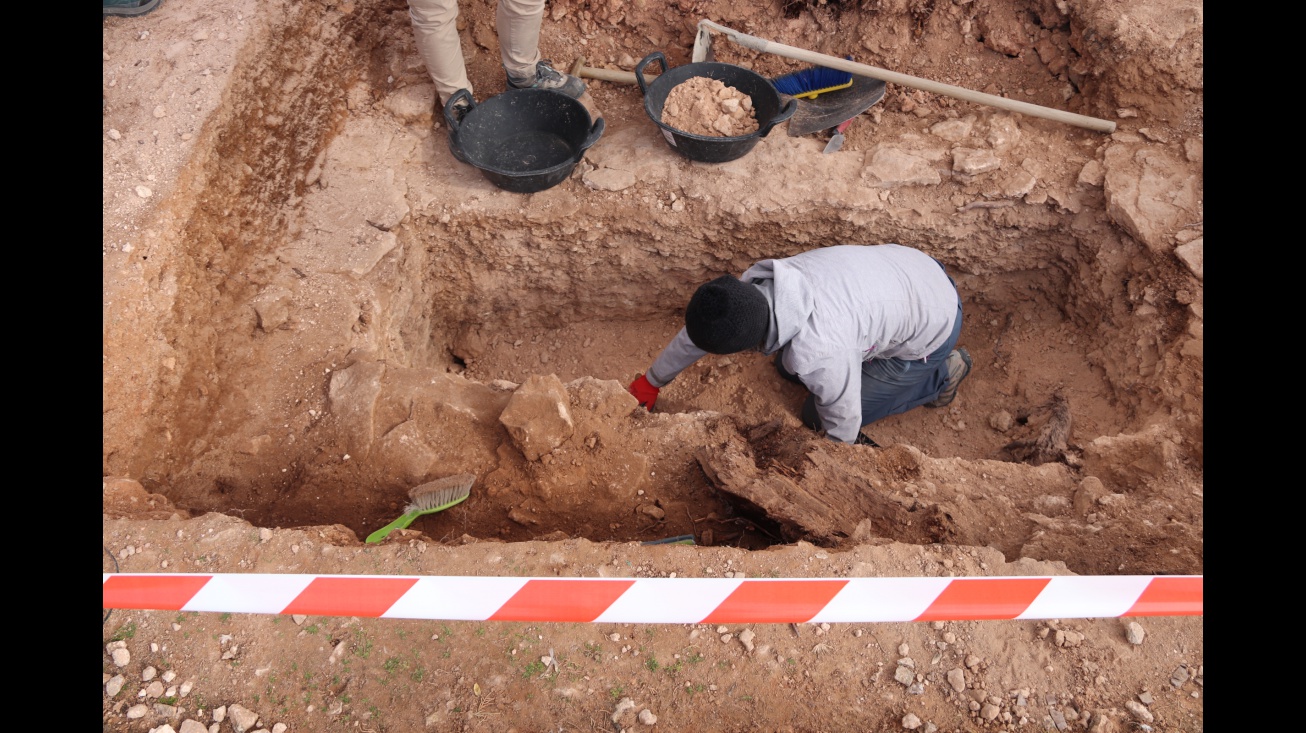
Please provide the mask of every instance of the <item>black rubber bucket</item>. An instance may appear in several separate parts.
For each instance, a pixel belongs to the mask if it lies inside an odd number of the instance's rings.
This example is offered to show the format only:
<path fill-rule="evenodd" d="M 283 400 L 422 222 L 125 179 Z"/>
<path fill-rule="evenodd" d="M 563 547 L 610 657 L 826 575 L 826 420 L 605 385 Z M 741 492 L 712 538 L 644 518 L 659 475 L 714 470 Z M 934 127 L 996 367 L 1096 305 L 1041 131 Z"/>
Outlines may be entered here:
<path fill-rule="evenodd" d="M 479 169 L 486 179 L 501 189 L 519 193 L 533 193 L 553 187 L 568 177 L 587 149 L 600 138 L 604 128 L 604 118 L 592 122 L 588 110 L 577 100 L 555 91 L 538 89 L 510 89 L 477 105 L 468 89 L 460 89 L 451 96 L 444 107 L 445 119 L 450 131 L 449 148 L 456 158 Z M 470 107 L 459 120 L 454 113 L 454 104 L 465 99 Z"/>
<path fill-rule="evenodd" d="M 744 156 L 776 125 L 789 119 L 797 109 L 796 99 L 790 98 L 782 105 L 781 96 L 769 79 L 737 65 L 713 62 L 691 63 L 668 70 L 664 53 L 654 51 L 638 63 L 635 69 L 636 79 L 644 96 L 645 111 L 662 132 L 664 137 L 674 151 L 692 160 L 709 163 L 727 162 Z M 728 137 L 711 137 L 692 134 L 663 124 L 661 118 L 667 96 L 676 86 L 693 77 L 709 77 L 735 88 L 751 98 L 759 129 L 747 135 Z M 661 63 L 662 72 L 650 82 L 645 80 L 644 68 L 654 61 Z"/>

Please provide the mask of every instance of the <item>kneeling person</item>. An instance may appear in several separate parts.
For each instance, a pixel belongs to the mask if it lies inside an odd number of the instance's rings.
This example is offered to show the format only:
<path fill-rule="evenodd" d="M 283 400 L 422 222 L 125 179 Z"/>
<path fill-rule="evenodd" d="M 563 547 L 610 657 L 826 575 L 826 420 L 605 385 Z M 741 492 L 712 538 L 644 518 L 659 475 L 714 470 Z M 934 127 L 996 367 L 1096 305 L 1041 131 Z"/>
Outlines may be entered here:
<path fill-rule="evenodd" d="M 810 392 L 801 412 L 804 424 L 844 443 L 870 442 L 860 435 L 860 427 L 919 406 L 939 407 L 949 404 L 972 366 L 968 352 L 956 348 L 962 324 L 962 307 L 956 287 L 939 262 L 915 249 L 896 244 L 831 246 L 785 258 L 760 260 L 738 278 L 726 275 L 699 286 L 686 308 L 685 325 L 652 365 L 628 387 L 642 406 L 652 409 L 661 388 L 707 353 L 728 354 L 749 350 L 776 355 L 776 367 L 782 376 L 805 385 Z"/>

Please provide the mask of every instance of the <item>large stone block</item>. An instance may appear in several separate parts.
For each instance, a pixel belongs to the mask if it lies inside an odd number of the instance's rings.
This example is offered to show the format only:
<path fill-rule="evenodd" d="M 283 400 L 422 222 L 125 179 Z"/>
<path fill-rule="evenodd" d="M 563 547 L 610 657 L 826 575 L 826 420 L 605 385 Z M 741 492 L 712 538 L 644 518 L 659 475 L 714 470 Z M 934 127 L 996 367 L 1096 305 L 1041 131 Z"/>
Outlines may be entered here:
<path fill-rule="evenodd" d="M 556 375 L 541 376 L 535 375 L 530 377 L 521 385 L 510 399 L 499 419 L 508 431 L 515 445 L 529 461 L 537 461 L 571 437 L 574 427 L 568 406 L 568 398 L 565 388 Z"/>

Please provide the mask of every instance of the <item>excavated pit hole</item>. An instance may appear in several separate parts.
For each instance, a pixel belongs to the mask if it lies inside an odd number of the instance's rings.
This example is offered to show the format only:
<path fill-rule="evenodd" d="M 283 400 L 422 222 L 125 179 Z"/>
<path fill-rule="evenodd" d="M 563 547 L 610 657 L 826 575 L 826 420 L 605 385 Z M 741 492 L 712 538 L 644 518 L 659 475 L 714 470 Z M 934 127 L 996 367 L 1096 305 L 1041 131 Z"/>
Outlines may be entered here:
<path fill-rule="evenodd" d="M 394 247 L 362 278 L 295 265 L 305 231 L 320 231 L 321 221 L 295 222 L 296 206 L 330 188 L 307 178 L 355 108 L 394 70 L 393 48 L 380 41 L 402 21 L 365 12 L 345 30 L 364 51 L 313 70 L 281 68 L 271 55 L 252 65 L 225 129 L 214 138 L 215 162 L 203 189 L 189 193 L 197 203 L 173 277 L 193 296 L 180 323 L 225 325 L 170 334 L 184 365 L 164 402 L 175 407 L 147 442 L 159 458 L 136 460 L 143 484 L 191 512 L 229 512 L 263 528 L 343 524 L 362 538 L 401 513 L 407 488 L 426 479 L 473 469 L 480 477 L 470 501 L 413 523 L 412 529 L 436 541 L 584 537 L 594 541 L 650 541 L 692 533 L 698 542 L 759 549 L 805 537 L 714 485 L 694 451 L 724 421 L 752 447 L 761 473 L 802 479 L 810 467 L 796 416 L 804 391 L 779 379 L 761 355 L 706 357 L 664 390 L 656 416 L 608 430 L 600 420 L 539 461 L 526 461 L 488 411 L 533 377 L 553 375 L 565 386 L 589 378 L 627 384 L 678 330 L 680 310 L 697 283 L 761 259 L 846 242 L 918 242 L 948 266 L 963 296 L 966 319 L 961 341 L 976 358 L 977 368 L 950 409 L 911 411 L 865 429 L 895 461 L 912 452 L 948 466 L 956 483 L 925 479 L 919 466 L 892 480 L 866 479 L 910 513 L 941 513 L 943 528 L 906 527 L 887 514 L 864 535 L 841 530 L 817 540 L 820 544 L 873 540 L 993 545 L 1019 553 L 1029 533 L 992 525 L 1028 512 L 1043 496 L 1047 516 L 1060 517 L 1083 476 L 1083 445 L 1138 433 L 1185 406 L 1162 391 L 1157 364 L 1185 328 L 1185 307 L 1170 295 L 1175 263 L 1159 265 L 1140 255 L 1098 256 L 1120 246 L 1118 237 L 1078 233 L 1073 218 L 1019 238 L 1020 254 L 977 260 L 938 229 L 915 231 L 896 223 L 874 234 L 834 215 L 824 220 L 778 214 L 760 223 L 716 213 L 696 234 L 670 229 L 649 247 L 650 228 L 627 220 L 634 210 L 628 201 L 581 225 L 560 217 L 536 224 L 509 207 L 451 218 L 436 205 L 417 209 L 396 228 L 371 222 L 374 236 L 394 236 Z M 1195 447 L 1178 453 L 1183 475 L 1156 484 L 1160 470 L 1117 470 L 1102 493 L 1172 505 L 1158 515 L 1200 525 L 1200 510 L 1172 503 L 1200 485 L 1200 414 L 1175 428 Z M 1017 463 L 1003 446 L 1023 437 L 1055 393 L 1065 397 L 1075 420 L 1071 449 L 1050 467 Z M 1118 547 L 1081 568 L 1195 572 L 1200 570 L 1200 530 L 1164 539 L 1143 531 L 1154 553 L 1139 561 L 1137 547 Z M 332 399 L 338 373 L 368 367 L 382 397 L 370 406 L 369 453 L 354 456 L 346 400 Z M 294 284 L 285 314 L 271 327 L 267 294 L 286 281 Z M 313 18 L 301 17 L 283 30 L 288 43 L 307 44 L 319 30 Z M 302 123 L 295 133 L 256 123 L 278 107 Z M 353 306 L 344 328 L 325 336 L 319 326 L 335 318 L 327 302 Z M 288 104 L 277 99 L 292 79 L 312 92 Z M 451 377 L 453 386 L 436 398 L 426 389 Z M 428 441 L 410 454 L 384 445 Z M 1155 316 L 1141 326 L 1130 316 L 1140 307 Z M 974 243 L 977 249 L 1005 241 L 999 233 Z M 1065 550 L 1048 550 L 1047 558 L 1073 561 Z M 421 431 L 438 424 L 446 431 L 435 438 Z M 993 485 L 969 494 L 967 481 Z M 572 410 L 586 408 L 572 390 Z"/>

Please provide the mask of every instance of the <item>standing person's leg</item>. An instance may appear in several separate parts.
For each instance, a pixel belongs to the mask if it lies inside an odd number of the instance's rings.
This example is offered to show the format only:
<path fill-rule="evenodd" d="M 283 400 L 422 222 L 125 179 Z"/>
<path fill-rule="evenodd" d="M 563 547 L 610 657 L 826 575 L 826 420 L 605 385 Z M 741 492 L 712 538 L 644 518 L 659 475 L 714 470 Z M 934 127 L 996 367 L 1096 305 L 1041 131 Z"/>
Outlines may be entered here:
<path fill-rule="evenodd" d="M 456 23 L 458 8 L 457 0 L 408 0 L 415 40 L 420 54 L 435 85 L 442 107 L 459 88 L 474 91 L 467 75 L 463 53 Z"/>
<path fill-rule="evenodd" d="M 529 86 L 536 75 L 536 65 L 541 59 L 539 48 L 540 31 L 546 0 L 498 0 L 496 12 L 496 27 L 503 65 L 508 77 L 522 86 Z"/>
<path fill-rule="evenodd" d="M 499 0 L 496 11 L 496 28 L 501 51 L 502 62 L 507 78 L 508 86 L 512 88 L 538 88 L 554 90 L 578 99 L 587 89 L 579 78 L 555 70 L 547 60 L 542 60 L 539 48 L 539 43 L 545 0 Z"/>

